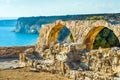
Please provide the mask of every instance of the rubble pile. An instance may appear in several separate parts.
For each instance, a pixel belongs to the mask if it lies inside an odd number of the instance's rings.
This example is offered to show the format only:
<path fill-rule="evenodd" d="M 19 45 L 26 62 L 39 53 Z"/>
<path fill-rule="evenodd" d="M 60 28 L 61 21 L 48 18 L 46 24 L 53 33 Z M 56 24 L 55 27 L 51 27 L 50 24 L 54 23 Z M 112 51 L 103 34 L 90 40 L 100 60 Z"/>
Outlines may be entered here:
<path fill-rule="evenodd" d="M 120 58 L 119 60 L 120 54 L 120 48 L 116 47 L 103 49 L 101 48 L 95 50 L 91 50 L 89 51 L 85 49 L 85 45 L 75 44 L 62 44 L 58 43 L 51 47 L 42 51 L 41 54 L 42 59 L 40 59 L 38 60 L 35 55 L 37 53 L 30 55 L 34 58 L 28 57 L 24 57 L 25 60 L 19 62 L 23 62 L 26 64 L 23 66 L 31 66 L 31 70 L 40 71 L 44 71 L 51 72 L 51 73 L 63 75 L 67 77 L 76 79 L 76 80 L 89 78 L 89 79 L 93 80 L 92 79 L 102 80 L 100 79 L 112 79 L 116 76 L 120 76 L 120 69 L 119 71 L 120 65 Z M 27 56 L 30 49 L 32 51 L 30 48 L 28 51 L 27 49 L 27 54 L 25 53 L 23 54 Z"/>

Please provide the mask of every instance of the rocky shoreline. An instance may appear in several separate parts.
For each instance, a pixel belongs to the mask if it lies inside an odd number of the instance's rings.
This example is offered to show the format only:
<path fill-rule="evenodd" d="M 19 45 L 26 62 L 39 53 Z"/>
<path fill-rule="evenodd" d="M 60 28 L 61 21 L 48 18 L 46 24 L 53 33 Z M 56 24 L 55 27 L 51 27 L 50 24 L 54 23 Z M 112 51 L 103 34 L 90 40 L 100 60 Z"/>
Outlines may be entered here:
<path fill-rule="evenodd" d="M 28 49 L 29 50 L 30 49 L 34 50 L 35 48 L 35 46 L 14 46 L 10 47 L 0 47 L 0 70 L 13 69 L 20 68 L 21 66 L 19 64 L 19 54 L 24 53 L 24 51 Z"/>
<path fill-rule="evenodd" d="M 3 58 L 8 57 L 14 57 L 19 56 L 19 54 L 24 52 L 26 49 L 33 48 L 34 50 L 35 46 L 14 46 L 12 47 L 0 47 L 0 58 L 5 57 Z"/>

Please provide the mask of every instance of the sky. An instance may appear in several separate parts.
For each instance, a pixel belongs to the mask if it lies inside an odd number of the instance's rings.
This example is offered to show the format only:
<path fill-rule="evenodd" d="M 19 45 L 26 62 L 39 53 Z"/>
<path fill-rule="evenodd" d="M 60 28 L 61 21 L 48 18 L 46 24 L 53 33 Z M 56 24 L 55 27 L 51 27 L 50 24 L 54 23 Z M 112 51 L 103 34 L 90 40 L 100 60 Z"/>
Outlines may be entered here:
<path fill-rule="evenodd" d="M 21 17 L 38 16 L 45 16 L 60 15 L 83 14 L 88 14 L 105 13 L 120 13 L 120 0 L 0 0 L 0 17 Z"/>

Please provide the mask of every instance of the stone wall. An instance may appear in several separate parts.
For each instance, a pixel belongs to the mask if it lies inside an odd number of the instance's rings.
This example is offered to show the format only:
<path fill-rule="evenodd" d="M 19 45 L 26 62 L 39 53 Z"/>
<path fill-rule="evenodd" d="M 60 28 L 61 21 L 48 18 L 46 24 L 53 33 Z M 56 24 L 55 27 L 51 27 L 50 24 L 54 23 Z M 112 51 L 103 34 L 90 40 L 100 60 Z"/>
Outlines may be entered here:
<path fill-rule="evenodd" d="M 40 30 L 40 36 L 37 43 L 36 48 L 36 49 L 38 52 L 40 48 L 44 46 L 42 45 L 48 45 L 53 42 L 57 40 L 56 39 L 58 36 L 59 31 L 57 30 L 59 30 L 65 26 L 71 31 L 73 38 L 75 43 L 82 44 L 83 44 L 84 40 L 86 36 L 89 32 L 89 31 L 95 27 L 102 26 L 106 27 L 112 30 L 118 38 L 120 42 L 120 24 L 112 24 L 109 22 L 102 20 L 96 20 L 98 21 L 93 20 L 89 21 L 90 20 L 86 21 L 82 21 L 78 20 L 74 21 L 63 21 L 59 20 L 55 22 L 50 24 L 42 25 L 42 28 Z M 53 30 L 54 28 L 54 32 Z"/>
<path fill-rule="evenodd" d="M 120 65 L 120 58 L 119 60 L 120 54 L 120 48 L 118 47 L 107 48 L 103 49 L 101 48 L 94 50 L 86 50 L 86 45 L 84 44 L 83 43 L 88 33 L 94 28 L 100 26 L 106 27 L 111 30 L 113 31 L 113 32 L 119 40 L 120 42 L 120 24 L 112 24 L 109 22 L 101 20 L 97 21 L 96 21 L 92 20 L 94 21 L 57 21 L 54 23 L 43 25 L 40 31 L 40 36 L 37 43 L 35 47 L 36 53 L 37 51 L 42 58 L 42 60 L 38 61 L 33 61 L 34 67 L 36 70 L 40 70 L 47 71 L 52 73 L 61 74 L 70 78 L 74 78 L 76 80 L 94 80 L 92 79 L 99 80 L 114 80 L 115 75 L 116 76 L 120 77 L 120 69 L 119 71 Z M 71 31 L 74 41 L 74 43 L 69 43 L 71 44 L 65 43 L 60 43 L 56 42 L 56 38 L 58 37 L 59 31 L 60 29 L 64 27 L 65 26 Z"/>
<path fill-rule="evenodd" d="M 20 46 L 18 47 L 0 47 L 0 57 L 13 57 L 17 56 L 21 53 L 23 53 L 26 49 L 33 48 L 35 47 L 33 46 Z"/>
<path fill-rule="evenodd" d="M 104 48 L 106 49 L 101 48 L 94 50 L 89 50 L 91 51 L 85 50 L 85 45 L 81 45 L 76 43 L 70 44 L 62 44 L 59 43 L 55 44 L 47 49 L 44 48 L 41 52 L 40 54 L 43 59 L 39 60 L 37 59 L 31 59 L 27 57 L 23 59 L 27 59 L 25 64 L 28 66 L 32 66 L 30 70 L 37 71 L 45 71 L 50 72 L 54 74 L 58 74 L 63 75 L 69 78 L 74 78 L 74 80 L 109 80 L 114 80 L 114 76 L 115 78 L 116 76 L 120 77 L 120 69 L 119 71 L 120 65 L 120 48 L 118 47 L 108 48 Z M 34 57 L 35 58 L 35 55 L 33 54 Z"/>

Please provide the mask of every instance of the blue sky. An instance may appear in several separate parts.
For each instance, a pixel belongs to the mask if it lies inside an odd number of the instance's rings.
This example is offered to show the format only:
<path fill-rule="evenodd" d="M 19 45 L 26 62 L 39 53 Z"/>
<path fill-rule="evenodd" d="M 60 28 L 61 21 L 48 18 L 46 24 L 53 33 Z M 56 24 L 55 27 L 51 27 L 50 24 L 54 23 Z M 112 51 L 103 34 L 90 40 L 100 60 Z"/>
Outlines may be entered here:
<path fill-rule="evenodd" d="M 103 13 L 120 13 L 120 0 L 0 0 L 0 17 L 14 17 L 31 16 L 39 16 L 58 15 L 62 15 L 79 14 L 86 14 Z"/>

